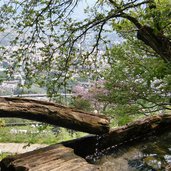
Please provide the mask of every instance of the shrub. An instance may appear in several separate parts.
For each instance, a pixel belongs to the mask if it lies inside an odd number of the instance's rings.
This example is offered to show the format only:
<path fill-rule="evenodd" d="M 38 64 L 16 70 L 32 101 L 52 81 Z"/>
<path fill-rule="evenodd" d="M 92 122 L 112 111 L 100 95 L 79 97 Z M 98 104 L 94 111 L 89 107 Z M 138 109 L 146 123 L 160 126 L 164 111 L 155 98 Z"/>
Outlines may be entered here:
<path fill-rule="evenodd" d="M 4 127 L 5 125 L 5 120 L 1 119 L 0 120 L 0 127 Z"/>
<path fill-rule="evenodd" d="M 77 97 L 73 98 L 73 99 L 71 103 L 71 107 L 72 106 L 80 110 L 89 111 L 93 110 L 92 109 L 91 104 L 88 100 L 82 98 Z"/>

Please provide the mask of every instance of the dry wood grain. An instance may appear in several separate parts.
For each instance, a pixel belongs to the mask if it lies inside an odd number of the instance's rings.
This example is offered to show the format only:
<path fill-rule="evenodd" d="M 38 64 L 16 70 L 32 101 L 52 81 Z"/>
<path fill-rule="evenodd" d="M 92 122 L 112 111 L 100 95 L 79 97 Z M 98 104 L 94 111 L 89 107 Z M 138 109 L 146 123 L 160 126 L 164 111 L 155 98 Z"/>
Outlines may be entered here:
<path fill-rule="evenodd" d="M 97 115 L 79 110 L 61 105 L 54 103 L 35 100 L 19 98 L 4 98 L 0 97 L 0 117 L 13 117 L 27 119 L 36 121 L 43 122 L 50 124 L 67 128 L 72 129 L 79 131 L 86 132 L 93 134 L 100 134 L 107 133 L 109 130 L 109 119 L 106 117 L 101 115 Z"/>

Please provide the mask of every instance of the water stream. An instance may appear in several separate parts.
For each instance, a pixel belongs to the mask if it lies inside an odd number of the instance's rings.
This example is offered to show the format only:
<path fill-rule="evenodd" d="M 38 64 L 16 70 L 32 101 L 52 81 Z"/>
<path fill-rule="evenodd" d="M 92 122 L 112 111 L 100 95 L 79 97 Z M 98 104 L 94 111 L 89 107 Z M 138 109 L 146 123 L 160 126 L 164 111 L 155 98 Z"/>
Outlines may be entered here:
<path fill-rule="evenodd" d="M 121 147 L 116 147 L 112 149 L 110 149 L 110 152 L 99 159 L 100 160 L 94 160 L 96 164 L 100 166 L 100 170 L 103 171 L 171 171 L 171 132 L 168 132 L 164 134 L 159 136 L 154 136 L 140 142 L 132 144 L 132 145 Z M 97 153 L 96 155 L 96 159 L 97 159 Z"/>

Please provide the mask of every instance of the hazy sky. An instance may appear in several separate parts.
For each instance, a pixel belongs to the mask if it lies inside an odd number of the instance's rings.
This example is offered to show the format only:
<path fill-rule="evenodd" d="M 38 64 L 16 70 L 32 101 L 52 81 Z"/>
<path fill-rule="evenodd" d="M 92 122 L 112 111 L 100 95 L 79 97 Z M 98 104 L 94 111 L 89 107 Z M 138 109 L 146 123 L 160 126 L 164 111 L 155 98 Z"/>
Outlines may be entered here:
<path fill-rule="evenodd" d="M 80 20 L 84 18 L 85 18 L 86 14 L 85 15 L 84 10 L 88 5 L 93 6 L 95 4 L 96 0 L 84 0 L 80 1 L 78 5 L 74 11 L 74 15 L 73 13 L 74 18 L 76 18 Z"/>
<path fill-rule="evenodd" d="M 74 12 L 73 17 L 79 20 L 81 20 L 85 18 L 86 16 L 85 12 L 84 14 L 84 9 L 89 5 L 91 6 L 96 5 L 94 4 L 98 1 L 94 0 L 84 0 L 80 1 L 75 11 Z M 107 34 L 108 39 L 109 39 L 114 43 L 118 43 L 122 42 L 122 40 L 115 31 L 110 32 L 112 33 L 105 33 L 106 36 Z"/>

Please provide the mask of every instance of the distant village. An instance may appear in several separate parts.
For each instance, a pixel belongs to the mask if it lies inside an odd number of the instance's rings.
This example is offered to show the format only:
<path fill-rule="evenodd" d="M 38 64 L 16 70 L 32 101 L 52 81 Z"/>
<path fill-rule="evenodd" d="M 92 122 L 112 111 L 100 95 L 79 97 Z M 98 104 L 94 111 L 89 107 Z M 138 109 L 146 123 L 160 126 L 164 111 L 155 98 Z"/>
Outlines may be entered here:
<path fill-rule="evenodd" d="M 32 88 L 24 88 L 25 80 L 24 81 L 22 70 L 20 72 L 16 73 L 15 72 L 11 78 L 6 72 L 9 65 L 8 62 L 5 61 L 4 63 L 4 61 L 0 63 L 0 96 L 3 97 L 16 97 L 31 98 L 39 100 L 44 100 L 48 101 L 51 100 L 47 96 L 46 88 L 39 87 L 39 86 L 35 84 L 30 87 Z M 60 96 L 67 98 L 72 96 L 72 89 L 75 84 L 71 84 L 67 87 L 67 91 L 62 91 L 60 92 Z M 89 80 L 85 81 L 81 80 L 82 81 L 77 81 L 76 85 L 77 84 L 84 86 L 83 87 L 87 88 L 91 87 L 93 83 Z M 75 77 L 80 77 L 76 75 Z"/>

